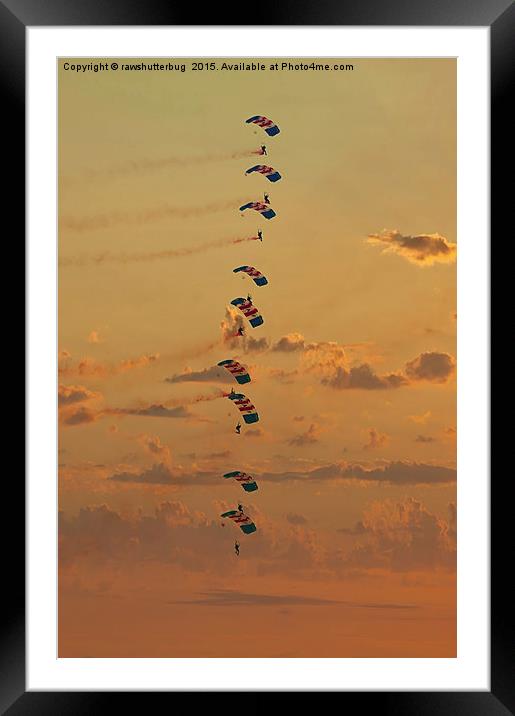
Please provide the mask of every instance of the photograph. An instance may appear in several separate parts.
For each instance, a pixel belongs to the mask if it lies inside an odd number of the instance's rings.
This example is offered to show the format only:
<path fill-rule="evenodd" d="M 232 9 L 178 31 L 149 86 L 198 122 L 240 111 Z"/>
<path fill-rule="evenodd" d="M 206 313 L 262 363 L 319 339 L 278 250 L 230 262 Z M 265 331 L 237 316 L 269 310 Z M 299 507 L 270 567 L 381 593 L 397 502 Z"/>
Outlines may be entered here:
<path fill-rule="evenodd" d="M 62 56 L 57 57 L 57 188 L 58 556 L 57 651 L 58 659 L 149 658 L 312 658 L 457 659 L 457 642 L 457 306 L 457 57 L 234 57 Z"/>

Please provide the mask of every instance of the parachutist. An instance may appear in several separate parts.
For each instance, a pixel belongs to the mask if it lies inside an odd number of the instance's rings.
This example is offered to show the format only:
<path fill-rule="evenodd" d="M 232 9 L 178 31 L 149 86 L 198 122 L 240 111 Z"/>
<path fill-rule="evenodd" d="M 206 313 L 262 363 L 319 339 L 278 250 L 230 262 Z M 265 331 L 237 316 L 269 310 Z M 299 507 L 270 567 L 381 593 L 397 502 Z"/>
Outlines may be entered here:
<path fill-rule="evenodd" d="M 250 294 L 247 294 L 247 301 L 251 302 L 252 300 L 252 298 Z"/>
<path fill-rule="evenodd" d="M 242 424 L 238 423 L 235 429 L 235 432 L 238 434 L 242 433 L 241 432 L 241 425 Z"/>
<path fill-rule="evenodd" d="M 263 155 L 267 156 L 267 152 L 266 147 L 265 145 L 261 145 L 261 151 L 262 155 Z"/>
<path fill-rule="evenodd" d="M 238 511 L 243 514 L 243 507 L 239 502 L 238 505 Z"/>
<path fill-rule="evenodd" d="M 264 196 L 264 201 L 266 204 L 270 204 L 270 201 L 269 196 L 265 191 Z"/>
<path fill-rule="evenodd" d="M 236 335 L 243 336 L 245 335 L 243 327 L 239 327 Z"/>
<path fill-rule="evenodd" d="M 262 231 L 260 230 L 258 230 L 257 235 L 258 240 L 263 241 Z"/>
<path fill-rule="evenodd" d="M 239 548 L 240 546 L 238 542 L 236 540 L 235 543 L 234 547 L 236 555 L 239 556 Z"/>

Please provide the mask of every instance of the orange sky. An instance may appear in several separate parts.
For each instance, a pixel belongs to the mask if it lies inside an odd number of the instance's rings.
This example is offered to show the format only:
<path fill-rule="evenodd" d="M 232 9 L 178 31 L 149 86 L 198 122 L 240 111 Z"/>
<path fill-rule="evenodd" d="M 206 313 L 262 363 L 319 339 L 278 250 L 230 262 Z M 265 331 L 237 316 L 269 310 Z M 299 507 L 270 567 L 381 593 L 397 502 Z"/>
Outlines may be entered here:
<path fill-rule="evenodd" d="M 456 446 L 456 172 L 455 60 L 353 60 L 353 72 L 194 72 L 188 59 L 186 72 L 70 72 L 59 63 L 59 354 L 60 656 L 455 656 Z M 242 390 L 258 408 L 260 422 L 234 433 L 238 412 L 222 394 L 238 384 L 213 368 L 226 357 L 241 361 L 253 378 Z M 231 338 L 240 320 L 229 301 L 250 292 L 266 322 L 241 338 Z M 230 522 L 223 529 L 218 515 L 241 501 L 259 529 L 246 537 Z M 261 198 L 267 190 L 277 216 L 269 222 L 238 206 Z M 259 491 L 247 494 L 223 473 L 241 469 L 257 477 Z M 257 113 L 272 117 L 282 130 L 274 139 L 243 120 Z M 274 166 L 284 178 L 275 184 L 245 170 L 257 162 Z M 269 280 L 263 288 L 231 269 L 246 264 L 256 266 Z M 245 644 L 224 638 L 232 629 L 245 631 Z M 239 559 L 232 549 L 236 536 L 242 545 Z M 269 157 L 253 154 L 264 141 Z M 264 242 L 250 240 L 261 227 Z"/>

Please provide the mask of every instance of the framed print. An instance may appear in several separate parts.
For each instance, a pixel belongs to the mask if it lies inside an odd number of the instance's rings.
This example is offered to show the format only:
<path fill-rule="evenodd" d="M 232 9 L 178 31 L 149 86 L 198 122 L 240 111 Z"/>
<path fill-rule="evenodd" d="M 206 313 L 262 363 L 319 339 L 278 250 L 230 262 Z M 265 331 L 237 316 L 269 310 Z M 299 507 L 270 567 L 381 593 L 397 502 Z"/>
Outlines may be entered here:
<path fill-rule="evenodd" d="M 279 8 L 272 24 L 220 23 L 190 25 L 188 12 L 151 3 L 140 11 L 112 1 L 107 7 L 2 3 L 3 84 L 15 148 L 26 147 L 28 449 L 26 495 L 26 584 L 20 564 L 23 539 L 13 540 L 13 605 L 2 642 L 3 709 L 9 714 L 107 711 L 111 699 L 151 692 L 336 692 L 347 701 L 366 698 L 392 713 L 508 713 L 513 703 L 503 601 L 503 568 L 490 570 L 490 519 L 497 545 L 504 541 L 506 498 L 489 488 L 489 172 L 499 175 L 506 155 L 494 144 L 489 161 L 489 94 L 492 98 L 491 128 L 504 136 L 512 51 L 513 6 L 451 3 L 450 8 L 380 6 Z M 23 200 L 21 151 L 13 159 L 13 202 Z M 498 182 L 491 201 L 492 220 L 506 209 L 506 187 Z M 21 486 L 9 499 L 22 510 Z"/>

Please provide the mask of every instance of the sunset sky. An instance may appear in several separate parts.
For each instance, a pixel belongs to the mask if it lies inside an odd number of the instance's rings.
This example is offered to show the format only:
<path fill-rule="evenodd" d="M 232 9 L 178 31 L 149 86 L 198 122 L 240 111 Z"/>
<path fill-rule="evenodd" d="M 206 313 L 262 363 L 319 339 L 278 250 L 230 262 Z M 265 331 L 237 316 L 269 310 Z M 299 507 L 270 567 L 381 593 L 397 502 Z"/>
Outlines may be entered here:
<path fill-rule="evenodd" d="M 456 63 L 452 59 L 352 60 L 354 71 L 192 71 L 189 59 L 186 72 L 114 71 L 77 73 L 64 69 L 64 62 L 90 62 L 85 58 L 59 61 L 59 657 L 447 657 L 456 655 Z M 246 365 L 253 380 L 240 389 L 255 404 L 261 420 L 235 434 L 238 411 L 223 395 L 239 385 L 216 363 L 233 358 Z M 220 514 L 241 502 L 257 526 L 257 533 L 245 536 L 229 521 L 222 528 Z M 265 324 L 253 330 L 229 302 L 250 292 Z M 261 198 L 266 190 L 277 216 L 269 221 L 238 206 Z M 238 469 L 254 475 L 260 490 L 249 494 L 222 474 Z M 259 113 L 275 120 L 282 131 L 273 138 L 244 120 Z M 275 184 L 244 170 L 260 162 L 278 169 L 283 179 Z M 270 282 L 262 288 L 234 267 L 256 266 Z M 245 337 L 234 338 L 238 325 L 245 325 Z M 236 537 L 242 548 L 238 558 L 233 548 Z M 264 142 L 268 157 L 255 153 Z M 252 240 L 261 227 L 265 241 Z"/>

